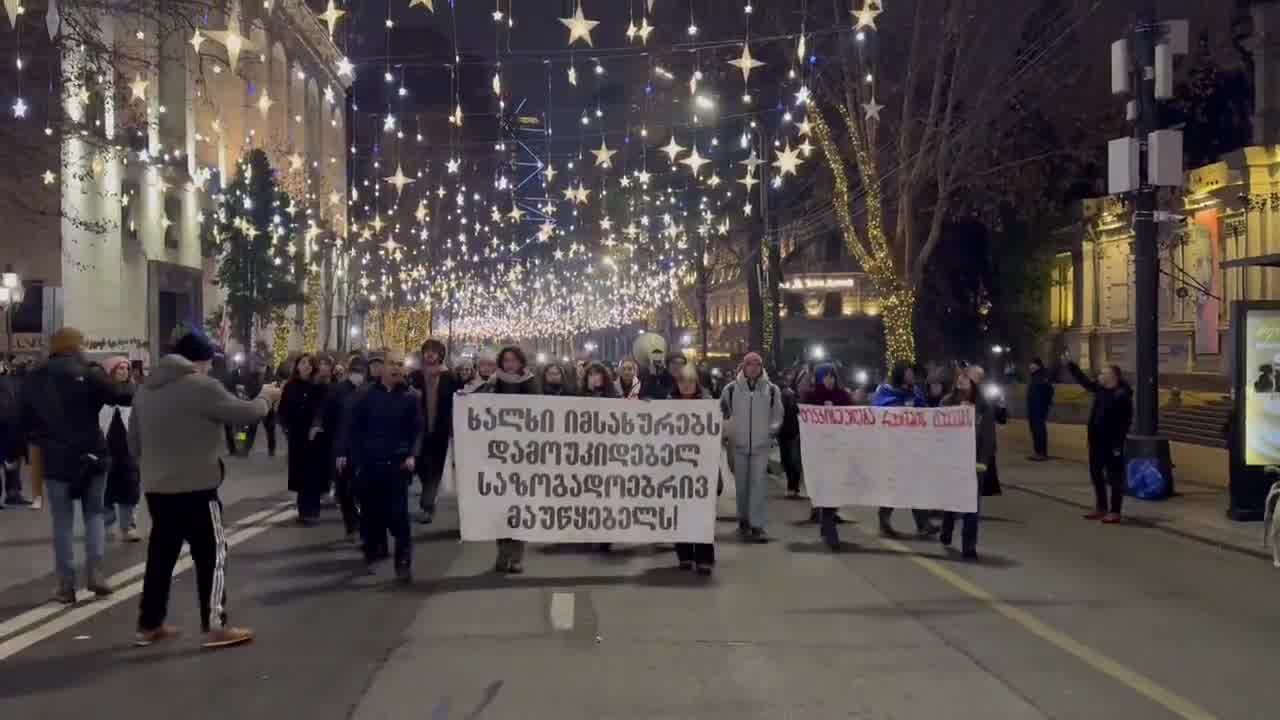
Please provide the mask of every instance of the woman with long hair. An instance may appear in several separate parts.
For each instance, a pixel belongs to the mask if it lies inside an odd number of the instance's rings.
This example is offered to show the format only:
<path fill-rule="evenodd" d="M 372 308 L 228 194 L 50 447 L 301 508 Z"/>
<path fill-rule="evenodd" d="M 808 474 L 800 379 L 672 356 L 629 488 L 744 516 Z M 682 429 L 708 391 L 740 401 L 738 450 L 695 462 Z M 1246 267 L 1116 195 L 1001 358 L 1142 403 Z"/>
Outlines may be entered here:
<path fill-rule="evenodd" d="M 802 400 L 803 404 L 838 407 L 850 406 L 854 404 L 852 396 L 839 384 L 838 373 L 832 364 L 822 364 L 815 369 L 815 383 Z M 838 507 L 814 507 L 822 539 L 832 552 L 840 551 L 841 545 L 837 525 L 841 521 L 838 515 Z"/>
<path fill-rule="evenodd" d="M 321 472 L 315 450 L 316 421 L 324 399 L 324 387 L 315 383 L 316 367 L 312 354 L 304 353 L 295 360 L 291 374 L 283 389 L 278 412 L 279 421 L 288 442 L 287 472 L 288 476 L 288 489 L 297 495 L 298 522 L 303 525 L 310 526 L 317 524 L 320 513 L 320 503 L 327 475 Z"/>
<path fill-rule="evenodd" d="M 980 501 L 985 474 L 994 469 L 996 449 L 996 408 L 983 397 L 979 384 L 974 382 L 972 373 L 962 369 L 956 372 L 952 389 L 941 401 L 940 406 L 973 406 L 975 414 L 976 465 L 975 497 Z M 977 558 L 977 544 L 980 513 L 980 506 L 978 511 L 961 515 L 962 557 L 972 560 Z M 958 514 L 947 510 L 944 514 L 940 534 L 940 541 L 945 548 L 950 548 Z"/>
<path fill-rule="evenodd" d="M 699 575 L 708 576 L 712 574 L 715 563 L 715 543 L 676 543 L 675 547 L 680 569 L 685 570 L 695 569 Z M 670 395 L 671 400 L 712 400 L 711 394 L 699 384 L 697 370 L 684 365 L 675 378 L 675 384 Z"/>
<path fill-rule="evenodd" d="M 498 368 L 494 374 L 492 382 L 486 386 L 489 392 L 500 394 L 535 395 L 535 378 L 528 369 L 526 356 L 519 347 L 509 346 L 501 350 L 497 356 Z M 497 556 L 494 569 L 497 573 L 518 574 L 523 572 L 523 560 L 526 542 L 516 539 L 506 538 L 497 540 Z"/>
<path fill-rule="evenodd" d="M 583 377 L 583 383 L 580 395 L 586 397 L 611 399 L 619 397 L 616 386 L 612 381 L 609 370 L 602 364 L 598 362 L 593 362 L 587 368 Z"/>
<path fill-rule="evenodd" d="M 111 461 L 107 475 L 104 526 L 118 525 L 118 536 L 121 541 L 132 543 L 141 541 L 142 537 L 137 529 L 135 510 L 141 499 L 141 484 L 138 463 L 128 448 L 127 415 L 129 408 L 104 408 L 110 415 L 106 431 L 106 438 Z M 131 383 L 131 369 L 128 358 L 121 356 L 108 359 L 103 365 L 109 380 L 116 385 L 127 385 Z"/>

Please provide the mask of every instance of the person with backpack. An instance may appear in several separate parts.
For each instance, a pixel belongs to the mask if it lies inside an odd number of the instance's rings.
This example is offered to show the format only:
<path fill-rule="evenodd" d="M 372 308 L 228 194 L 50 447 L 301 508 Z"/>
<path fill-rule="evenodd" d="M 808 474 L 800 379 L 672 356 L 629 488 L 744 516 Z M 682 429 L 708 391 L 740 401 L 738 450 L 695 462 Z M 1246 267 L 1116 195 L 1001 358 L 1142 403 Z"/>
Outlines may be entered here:
<path fill-rule="evenodd" d="M 763 367 L 763 359 L 759 353 L 750 352 L 745 355 L 736 380 L 725 388 L 721 396 L 721 410 L 726 421 L 725 440 L 729 447 L 731 463 L 737 490 L 738 533 L 742 539 L 757 543 L 769 541 L 765 531 L 768 463 L 772 446 L 780 431 L 784 420 L 784 410 L 780 391 L 769 379 Z"/>

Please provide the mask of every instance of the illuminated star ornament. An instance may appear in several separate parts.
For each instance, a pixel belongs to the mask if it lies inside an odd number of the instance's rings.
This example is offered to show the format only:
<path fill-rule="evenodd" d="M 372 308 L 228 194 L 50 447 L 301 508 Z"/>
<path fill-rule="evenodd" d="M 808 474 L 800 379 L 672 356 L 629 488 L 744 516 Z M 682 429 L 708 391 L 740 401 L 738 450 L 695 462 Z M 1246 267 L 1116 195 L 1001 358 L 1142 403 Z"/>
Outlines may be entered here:
<path fill-rule="evenodd" d="M 346 12 L 338 8 L 333 0 L 328 0 L 325 12 L 318 15 L 318 18 L 326 23 L 328 27 L 330 38 L 333 38 L 337 22 Z"/>
<path fill-rule="evenodd" d="M 756 59 L 750 54 L 749 46 L 744 43 L 741 56 L 733 60 L 728 61 L 728 64 L 735 66 L 743 73 L 744 83 L 749 82 L 750 71 L 766 64 Z"/>
<path fill-rule="evenodd" d="M 800 163 L 799 150 L 792 148 L 788 141 L 783 150 L 775 150 L 776 160 L 771 164 L 778 168 L 781 175 L 795 175 L 798 167 Z"/>
<path fill-rule="evenodd" d="M 552 164 L 548 163 L 543 171 L 543 174 L 547 183 L 553 182 L 555 177 L 558 172 L 554 168 Z"/>
<path fill-rule="evenodd" d="M 275 101 L 270 97 L 265 87 L 257 102 L 257 106 L 263 116 L 266 117 Z"/>
<path fill-rule="evenodd" d="M 636 29 L 636 34 L 641 40 L 642 44 L 647 45 L 647 40 L 654 28 L 648 22 L 647 16 L 642 19 L 642 24 Z"/>
<path fill-rule="evenodd" d="M 146 90 L 150 81 L 144 80 L 139 73 L 129 85 L 131 92 L 131 100 L 146 100 Z"/>
<path fill-rule="evenodd" d="M 345 76 L 349 77 L 353 76 L 354 66 L 347 56 L 343 56 L 338 62 L 337 72 L 339 76 Z"/>
<path fill-rule="evenodd" d="M 387 183 L 395 187 L 397 191 L 397 198 L 403 191 L 404 187 L 416 181 L 404 175 L 402 167 L 398 164 L 394 175 L 383 178 Z"/>
<path fill-rule="evenodd" d="M 611 157 L 618 152 L 608 148 L 602 136 L 600 148 L 591 151 L 595 158 L 595 165 L 599 167 L 608 168 L 612 167 Z"/>
<path fill-rule="evenodd" d="M 579 2 L 573 17 L 559 19 L 569 30 L 568 45 L 572 45 L 579 40 L 585 40 L 587 45 L 593 47 L 591 32 L 600 21 L 588 20 L 583 13 L 581 2 Z"/>
<path fill-rule="evenodd" d="M 42 175 L 43 185 L 51 185 L 55 183 L 56 177 L 54 173 L 50 170 L 46 170 Z"/>
<path fill-rule="evenodd" d="M 688 166 L 696 177 L 699 170 L 702 165 L 711 161 L 700 155 L 696 146 L 695 146 L 691 154 L 679 162 Z"/>
<path fill-rule="evenodd" d="M 227 30 L 210 32 L 208 36 L 223 44 L 227 51 L 228 63 L 233 73 L 236 69 L 241 52 L 254 49 L 254 45 L 246 38 L 240 34 L 238 30 L 229 26 Z"/>
<path fill-rule="evenodd" d="M 857 30 L 867 29 L 876 30 L 875 20 L 882 10 L 871 0 L 866 0 L 862 9 L 852 11 L 852 14 L 856 17 L 857 21 L 854 29 Z"/>
<path fill-rule="evenodd" d="M 457 174 L 459 171 L 460 161 L 454 158 L 447 161 L 446 165 L 448 174 Z"/>
<path fill-rule="evenodd" d="M 541 225 L 537 234 L 539 239 L 544 242 L 548 241 L 554 232 L 556 226 L 550 220 L 546 220 Z"/>
<path fill-rule="evenodd" d="M 677 155 L 687 149 L 684 147 L 679 145 L 673 135 L 669 143 L 660 149 L 666 153 L 667 153 L 672 163 L 676 162 Z"/>
<path fill-rule="evenodd" d="M 507 215 L 512 221 L 517 223 L 521 222 L 525 214 L 525 212 L 513 203 L 512 210 Z"/>
<path fill-rule="evenodd" d="M 296 152 L 288 157 L 291 172 L 297 172 L 303 170 L 304 160 L 302 155 Z"/>
<path fill-rule="evenodd" d="M 425 7 L 429 11 L 434 13 L 434 0 L 410 0 L 409 5 L 410 8 L 420 5 Z"/>
<path fill-rule="evenodd" d="M 862 105 L 864 111 L 865 119 L 868 123 L 873 120 L 880 121 L 880 112 L 885 106 L 878 103 L 873 96 L 870 101 Z"/>
<path fill-rule="evenodd" d="M 190 40 L 190 43 L 193 47 L 195 52 L 198 54 L 202 45 L 206 38 L 200 31 L 198 27 L 194 32 Z"/>

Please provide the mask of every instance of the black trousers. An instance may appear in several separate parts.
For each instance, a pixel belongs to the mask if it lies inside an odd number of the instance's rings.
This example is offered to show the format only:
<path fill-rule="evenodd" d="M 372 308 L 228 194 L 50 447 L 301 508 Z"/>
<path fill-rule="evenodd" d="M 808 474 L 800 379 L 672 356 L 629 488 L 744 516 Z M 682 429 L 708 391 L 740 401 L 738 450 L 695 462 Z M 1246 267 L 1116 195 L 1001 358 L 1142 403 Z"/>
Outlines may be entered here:
<path fill-rule="evenodd" d="M 1047 418 L 1044 416 L 1038 416 L 1034 415 L 1028 417 L 1028 422 L 1033 445 L 1033 450 L 1034 454 L 1043 457 L 1047 456 Z"/>
<path fill-rule="evenodd" d="M 711 543 L 676 543 L 675 548 L 678 560 L 680 563 L 691 562 L 697 565 L 704 565 L 711 566 L 715 564 L 715 546 Z"/>
<path fill-rule="evenodd" d="M 837 522 L 838 512 L 838 508 L 830 507 L 824 507 L 822 508 L 816 508 L 819 518 L 820 528 L 820 536 L 825 540 L 830 541 L 839 542 L 839 535 Z"/>
<path fill-rule="evenodd" d="M 786 475 L 788 492 L 799 492 L 803 478 L 799 436 L 792 438 L 788 438 L 780 441 L 779 446 L 781 463 Z"/>
<path fill-rule="evenodd" d="M 390 461 L 366 465 L 360 468 L 357 484 L 360 495 L 361 519 L 360 526 L 366 562 L 374 562 L 388 557 L 388 533 L 394 538 L 394 556 L 396 565 L 409 565 L 412 558 L 412 546 L 410 534 L 408 502 L 408 491 L 413 475 L 400 467 L 399 462 Z"/>
<path fill-rule="evenodd" d="M 357 481 L 354 466 L 349 463 L 342 471 L 337 473 L 335 480 L 335 489 L 344 524 L 345 530 L 348 534 L 358 531 L 360 524 L 360 512 L 357 502 Z"/>
<path fill-rule="evenodd" d="M 277 443 L 276 428 L 276 414 L 274 410 L 270 410 L 262 420 L 261 424 L 265 431 L 267 439 L 269 455 L 274 456 L 276 452 Z M 249 427 L 247 445 L 250 452 L 255 442 L 258 429 L 258 424 L 256 423 Z"/>
<path fill-rule="evenodd" d="M 421 455 L 417 460 L 416 470 L 422 486 L 422 493 L 420 499 L 420 506 L 423 511 L 434 512 L 448 451 L 448 443 L 438 446 L 424 447 Z"/>
<path fill-rule="evenodd" d="M 961 540 L 963 552 L 976 552 L 980 513 L 957 513 L 947 511 L 943 516 L 941 535 L 942 542 L 950 546 L 958 515 L 961 519 Z"/>
<path fill-rule="evenodd" d="M 148 544 L 146 566 L 138 626 L 139 630 L 146 631 L 160 627 L 166 619 L 173 572 L 184 543 L 188 545 L 196 572 L 202 627 L 204 631 L 225 626 L 227 620 L 225 570 L 227 548 L 222 521 L 222 506 L 215 489 L 194 492 L 171 494 L 147 493 L 146 500 L 153 524 Z"/>
<path fill-rule="evenodd" d="M 1095 507 L 1100 512 L 1121 513 L 1126 488 L 1125 469 L 1125 459 L 1122 451 L 1089 443 L 1089 467 L 1091 480 L 1095 491 Z"/>
<path fill-rule="evenodd" d="M 233 426 L 228 424 L 229 425 L 224 425 L 224 434 L 229 456 L 230 455 L 234 455 L 236 450 L 235 445 L 235 434 Z"/>

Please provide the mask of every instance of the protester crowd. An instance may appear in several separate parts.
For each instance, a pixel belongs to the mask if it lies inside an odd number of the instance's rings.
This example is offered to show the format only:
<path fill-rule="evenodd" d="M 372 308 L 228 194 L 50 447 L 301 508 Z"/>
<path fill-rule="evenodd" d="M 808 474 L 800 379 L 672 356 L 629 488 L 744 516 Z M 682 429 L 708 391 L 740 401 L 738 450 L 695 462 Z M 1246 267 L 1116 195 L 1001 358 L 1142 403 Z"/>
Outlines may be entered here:
<path fill-rule="evenodd" d="M 184 543 L 189 546 L 196 571 L 205 646 L 220 647 L 248 642 L 254 633 L 227 623 L 225 547 L 218 490 L 227 471 L 224 456 L 244 455 L 253 447 L 260 425 L 275 456 L 278 428 L 287 440 L 287 488 L 295 494 L 298 524 L 315 527 L 326 505 L 339 508 L 347 541 L 360 547 L 371 574 L 389 559 L 399 581 L 412 580 L 410 487 L 421 484 L 416 520 L 432 524 L 454 434 L 453 408 L 456 397 L 477 393 L 634 400 L 716 400 L 724 417 L 723 448 L 735 487 L 738 535 L 746 543 L 768 542 L 768 468 L 775 448 L 780 457 L 788 498 L 801 501 L 807 479 L 800 452 L 800 406 L 973 407 L 975 419 L 974 495 L 1000 494 L 996 427 L 1009 419 L 1003 396 L 986 382 L 982 367 L 958 364 L 929 370 L 904 363 L 891 368 L 882 384 L 846 383 L 847 370 L 832 362 L 795 365 L 772 380 L 759 353 L 746 352 L 734 372 L 722 374 L 660 349 L 612 367 L 592 361 L 533 365 L 516 345 L 476 354 L 448 367 L 448 348 L 432 338 L 411 359 L 394 352 L 357 353 L 341 358 L 303 353 L 279 368 L 270 367 L 260 352 L 231 364 L 200 334 L 185 334 L 147 377 L 124 357 L 87 363 L 81 333 L 66 327 L 51 338 L 49 358 L 35 367 L 0 365 L 0 440 L 6 505 L 31 505 L 22 492 L 18 463 L 28 461 L 52 517 L 57 602 L 75 603 L 77 587 L 72 537 L 76 504 L 84 524 L 85 588 L 98 596 L 112 593 L 101 570 L 107 528 L 115 525 L 121 542 L 140 542 L 135 509 L 144 499 L 152 519 L 136 643 L 146 646 L 178 633 L 165 623 L 171 575 Z M 1069 370 L 1094 397 L 1089 424 L 1090 470 L 1099 505 L 1090 518 L 1118 522 L 1123 492 L 1123 442 L 1131 413 L 1131 395 L 1118 368 L 1107 368 L 1095 380 L 1070 363 Z M 950 546 L 958 523 L 962 557 L 976 559 L 979 516 L 913 508 L 916 535 Z M 1037 359 L 1031 368 L 1028 414 L 1037 460 L 1048 459 L 1044 425 L 1054 393 Z M 675 549 L 680 569 L 711 575 L 716 553 L 712 543 L 678 543 Z M 525 542 L 510 537 L 496 541 L 494 571 L 505 575 L 524 572 Z M 810 519 L 831 551 L 843 550 L 838 507 L 811 507 Z M 879 509 L 881 534 L 896 538 L 892 508 Z"/>

